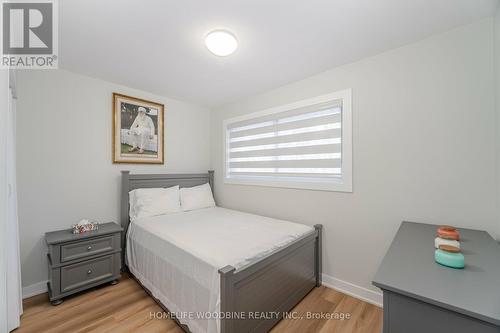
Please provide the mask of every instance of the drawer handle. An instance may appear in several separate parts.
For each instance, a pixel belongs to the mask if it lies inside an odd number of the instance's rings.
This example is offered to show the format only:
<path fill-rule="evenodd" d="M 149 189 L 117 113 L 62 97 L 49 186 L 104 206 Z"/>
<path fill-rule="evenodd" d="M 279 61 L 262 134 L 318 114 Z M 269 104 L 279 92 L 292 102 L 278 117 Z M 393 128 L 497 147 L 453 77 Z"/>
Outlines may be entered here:
<path fill-rule="evenodd" d="M 92 271 L 90 268 L 87 272 L 88 276 L 89 275 L 93 272 Z"/>
<path fill-rule="evenodd" d="M 92 246 L 88 246 L 87 249 L 88 251 L 92 250 Z"/>

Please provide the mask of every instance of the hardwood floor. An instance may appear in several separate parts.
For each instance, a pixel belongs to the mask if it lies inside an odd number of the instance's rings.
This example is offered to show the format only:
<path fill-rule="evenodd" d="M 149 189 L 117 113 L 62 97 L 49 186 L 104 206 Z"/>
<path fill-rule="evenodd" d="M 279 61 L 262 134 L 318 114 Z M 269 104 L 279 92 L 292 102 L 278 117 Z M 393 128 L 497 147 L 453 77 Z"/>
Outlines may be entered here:
<path fill-rule="evenodd" d="M 14 333 L 43 332 L 79 333 L 130 332 L 153 333 L 159 332 L 172 333 L 183 333 L 182 329 L 171 319 L 157 319 L 151 314 L 162 310 L 131 277 L 123 273 L 120 283 L 113 286 L 109 285 L 97 288 L 65 299 L 60 306 L 52 306 L 49 302 L 46 294 L 35 296 L 24 301 L 24 313 L 21 319 L 21 325 Z M 273 328 L 272 333 L 297 332 L 320 332 L 339 333 L 343 332 L 368 333 L 380 333 L 382 328 L 382 309 L 375 306 L 325 287 L 316 288 L 295 307 L 295 318 L 284 319 Z M 307 318 L 308 314 L 318 316 L 322 313 L 333 317 L 337 314 L 336 319 L 320 318 Z M 343 321 L 338 317 L 344 315 Z M 344 316 L 350 315 L 349 320 Z"/>

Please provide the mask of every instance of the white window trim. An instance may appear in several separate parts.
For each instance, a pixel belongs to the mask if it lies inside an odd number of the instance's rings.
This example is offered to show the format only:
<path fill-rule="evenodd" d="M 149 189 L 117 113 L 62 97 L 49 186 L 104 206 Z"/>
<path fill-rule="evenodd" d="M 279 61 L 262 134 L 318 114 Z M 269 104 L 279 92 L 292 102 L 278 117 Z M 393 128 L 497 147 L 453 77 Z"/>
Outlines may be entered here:
<path fill-rule="evenodd" d="M 335 92 L 264 110 L 224 120 L 222 128 L 223 134 L 223 175 L 224 183 L 228 184 L 251 185 L 288 188 L 317 190 L 347 192 L 352 192 L 352 89 L 346 89 L 344 90 Z M 323 180 L 316 182 L 309 181 L 305 182 L 278 180 L 245 179 L 237 178 L 227 178 L 229 143 L 227 128 L 229 124 L 250 119 L 295 109 L 340 99 L 342 102 L 342 161 L 341 165 L 342 171 L 342 177 L 333 179 L 327 182 Z"/>

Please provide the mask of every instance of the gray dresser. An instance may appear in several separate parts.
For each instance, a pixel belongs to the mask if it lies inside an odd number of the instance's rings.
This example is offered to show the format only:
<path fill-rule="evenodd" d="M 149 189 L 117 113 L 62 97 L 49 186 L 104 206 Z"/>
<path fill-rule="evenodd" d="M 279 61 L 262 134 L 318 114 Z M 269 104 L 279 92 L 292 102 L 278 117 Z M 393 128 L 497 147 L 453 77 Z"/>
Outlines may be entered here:
<path fill-rule="evenodd" d="M 48 263 L 49 277 L 48 286 L 49 298 L 53 305 L 61 304 L 63 297 L 67 296 L 104 283 L 116 283 L 120 275 L 121 259 L 121 239 L 122 227 L 114 223 L 99 224 L 99 230 L 74 235 L 70 229 L 45 233 L 45 237 L 48 247 Z"/>
<path fill-rule="evenodd" d="M 487 232 L 468 229 L 458 229 L 461 236 L 461 248 L 465 258 L 465 269 L 455 269 L 442 266 L 434 262 L 434 243 L 437 225 L 403 222 L 396 235 L 373 280 L 373 284 L 383 290 L 384 314 L 383 333 L 439 332 L 444 333 L 500 333 L 500 246 Z"/>

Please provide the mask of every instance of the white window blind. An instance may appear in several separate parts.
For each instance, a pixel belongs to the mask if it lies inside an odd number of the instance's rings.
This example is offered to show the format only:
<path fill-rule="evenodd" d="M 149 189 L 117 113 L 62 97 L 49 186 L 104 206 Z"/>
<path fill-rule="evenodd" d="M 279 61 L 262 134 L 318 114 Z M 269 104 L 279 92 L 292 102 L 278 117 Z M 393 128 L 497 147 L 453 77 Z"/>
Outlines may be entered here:
<path fill-rule="evenodd" d="M 350 144 L 350 90 L 327 95 L 227 120 L 224 125 L 225 177 L 226 182 L 287 187 L 351 191 L 350 177 L 351 159 Z"/>

